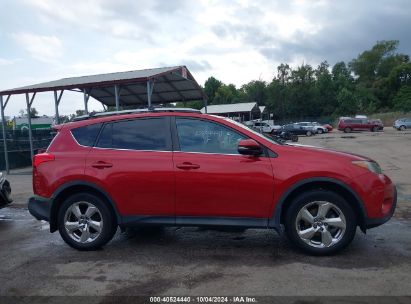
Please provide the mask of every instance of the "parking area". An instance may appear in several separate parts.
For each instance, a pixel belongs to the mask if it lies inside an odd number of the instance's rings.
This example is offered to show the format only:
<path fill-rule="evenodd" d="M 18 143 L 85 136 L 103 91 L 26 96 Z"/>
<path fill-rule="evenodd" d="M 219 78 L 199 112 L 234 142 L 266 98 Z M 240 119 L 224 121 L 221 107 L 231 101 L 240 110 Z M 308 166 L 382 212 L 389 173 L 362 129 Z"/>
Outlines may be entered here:
<path fill-rule="evenodd" d="M 368 231 L 365 235 L 358 231 L 354 242 L 339 255 L 328 257 L 311 257 L 295 251 L 286 239 L 269 230 L 227 230 L 190 228 L 138 229 L 120 233 L 103 249 L 95 252 L 80 252 L 70 248 L 62 241 L 58 233 L 50 234 L 47 223 L 34 220 L 26 210 L 26 201 L 31 192 L 31 177 L 25 169 L 9 176 L 15 201 L 11 207 L 0 210 L 0 294 L 13 296 L 32 295 L 99 295 L 103 296 L 130 295 L 209 296 L 236 295 L 261 296 L 271 295 L 324 296 L 366 295 L 370 296 L 391 295 L 410 295 L 411 267 L 411 131 L 401 132 L 388 128 L 383 132 L 343 133 L 338 131 L 311 137 L 300 137 L 299 143 L 335 149 L 368 156 L 379 162 L 383 170 L 396 184 L 399 192 L 398 205 L 394 218 L 384 225 Z"/>

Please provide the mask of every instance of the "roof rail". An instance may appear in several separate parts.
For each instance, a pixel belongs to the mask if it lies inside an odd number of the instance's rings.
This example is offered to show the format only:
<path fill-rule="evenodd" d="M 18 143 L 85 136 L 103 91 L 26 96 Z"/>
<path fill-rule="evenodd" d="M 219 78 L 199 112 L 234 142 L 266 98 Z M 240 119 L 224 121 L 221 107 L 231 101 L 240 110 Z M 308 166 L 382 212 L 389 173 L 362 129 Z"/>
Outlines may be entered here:
<path fill-rule="evenodd" d="M 78 121 L 85 120 L 93 118 L 104 117 L 116 115 L 133 114 L 138 113 L 159 112 L 173 112 L 194 113 L 200 113 L 201 115 L 201 111 L 199 110 L 194 109 L 190 108 L 165 108 L 160 107 L 156 108 L 152 107 L 152 108 L 137 109 L 123 110 L 119 111 L 101 112 L 92 112 L 87 115 L 84 115 L 73 118 L 71 121 Z"/>

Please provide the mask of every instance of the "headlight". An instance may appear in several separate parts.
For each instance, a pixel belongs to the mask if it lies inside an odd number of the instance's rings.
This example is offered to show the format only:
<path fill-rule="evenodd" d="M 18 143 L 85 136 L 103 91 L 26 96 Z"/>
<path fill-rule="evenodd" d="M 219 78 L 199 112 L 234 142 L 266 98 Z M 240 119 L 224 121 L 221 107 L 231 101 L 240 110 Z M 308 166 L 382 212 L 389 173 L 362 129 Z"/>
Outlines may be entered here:
<path fill-rule="evenodd" d="M 367 169 L 372 172 L 376 174 L 382 174 L 382 171 L 378 163 L 371 161 L 363 160 L 365 161 L 354 161 L 352 162 L 353 164 L 363 168 Z"/>

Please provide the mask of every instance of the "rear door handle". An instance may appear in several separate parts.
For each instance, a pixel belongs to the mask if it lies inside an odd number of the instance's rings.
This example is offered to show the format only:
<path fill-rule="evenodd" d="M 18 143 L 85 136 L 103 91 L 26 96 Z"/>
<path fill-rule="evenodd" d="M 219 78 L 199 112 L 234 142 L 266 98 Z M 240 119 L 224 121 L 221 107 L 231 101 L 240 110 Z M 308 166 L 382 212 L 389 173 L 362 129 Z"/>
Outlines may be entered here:
<path fill-rule="evenodd" d="M 109 168 L 113 166 L 113 164 L 102 161 L 98 161 L 98 162 L 93 163 L 91 166 L 95 168 L 100 169 Z"/>
<path fill-rule="evenodd" d="M 189 162 L 185 162 L 183 163 L 177 164 L 176 167 L 183 170 L 187 170 L 196 169 L 200 168 L 200 165 L 196 164 L 193 164 Z"/>

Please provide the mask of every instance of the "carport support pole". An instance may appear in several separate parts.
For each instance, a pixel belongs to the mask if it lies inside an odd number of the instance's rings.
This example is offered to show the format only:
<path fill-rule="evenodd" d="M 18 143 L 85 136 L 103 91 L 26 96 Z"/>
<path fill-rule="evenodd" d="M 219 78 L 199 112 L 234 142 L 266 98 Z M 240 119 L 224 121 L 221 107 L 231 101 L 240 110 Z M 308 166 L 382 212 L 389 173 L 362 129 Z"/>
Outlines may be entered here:
<path fill-rule="evenodd" d="M 7 148 L 6 129 L 6 124 L 5 120 L 4 111 L 5 107 L 3 103 L 3 95 L 0 95 L 0 101 L 1 113 L 2 125 L 3 143 L 4 150 L 5 164 L 7 174 L 9 174 L 9 162 Z"/>
<path fill-rule="evenodd" d="M 151 108 L 151 99 L 153 91 L 153 89 L 154 85 L 153 80 L 148 80 L 147 83 L 147 94 L 148 108 Z"/>
<path fill-rule="evenodd" d="M 57 95 L 57 91 L 54 91 L 55 108 L 55 120 L 56 124 L 59 124 L 60 123 L 59 114 L 58 108 L 59 102 Z"/>
<path fill-rule="evenodd" d="M 86 89 L 83 89 L 84 97 L 84 103 L 85 115 L 89 114 L 88 113 L 88 98 Z"/>
<path fill-rule="evenodd" d="M 115 85 L 114 88 L 115 93 L 115 97 L 116 111 L 119 111 L 119 90 L 118 85 Z"/>
<path fill-rule="evenodd" d="M 31 161 L 33 161 L 34 153 L 32 136 L 32 132 L 31 117 L 31 103 L 28 92 L 27 94 L 26 92 L 27 115 L 28 119 L 28 127 L 29 137 L 30 147 L 31 157 Z M 32 100 L 34 99 L 34 95 L 33 94 Z"/>

